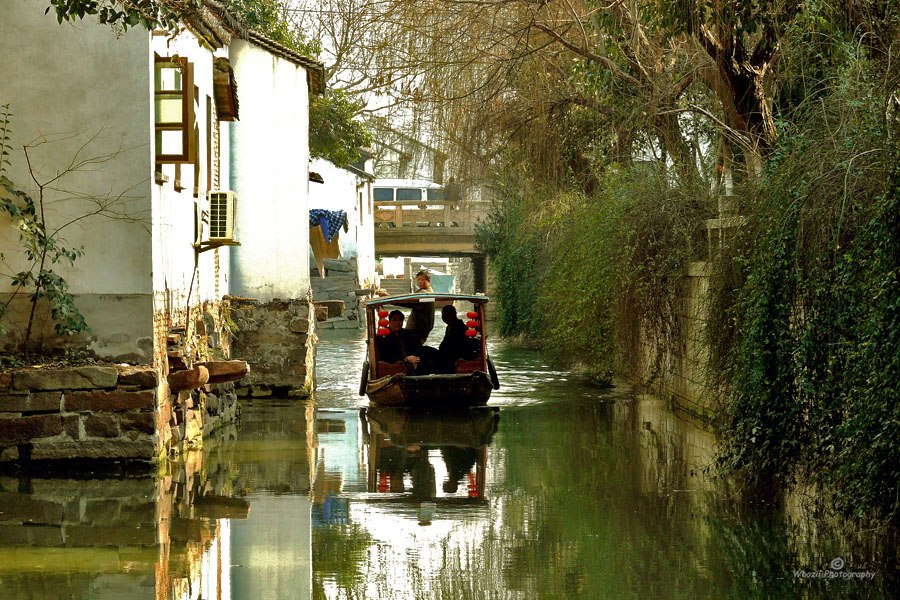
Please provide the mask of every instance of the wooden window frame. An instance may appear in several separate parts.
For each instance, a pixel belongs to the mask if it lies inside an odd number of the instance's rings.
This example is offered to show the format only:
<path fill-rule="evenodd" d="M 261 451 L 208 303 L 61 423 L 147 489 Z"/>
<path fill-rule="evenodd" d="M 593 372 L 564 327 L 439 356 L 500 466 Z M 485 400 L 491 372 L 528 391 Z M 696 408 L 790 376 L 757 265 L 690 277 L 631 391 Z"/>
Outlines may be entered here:
<path fill-rule="evenodd" d="M 178 57 L 161 57 L 155 54 L 154 75 L 154 115 L 157 97 L 181 94 L 182 110 L 182 123 L 155 122 L 154 133 L 161 131 L 180 131 L 182 135 L 182 152 L 178 154 L 160 154 L 161 148 L 157 145 L 155 158 L 158 163 L 181 164 L 190 164 L 196 162 L 196 151 L 195 146 L 192 142 L 194 118 L 194 100 L 193 67 L 192 63 Z M 157 77 L 159 66 L 163 63 L 174 65 L 182 71 L 182 81 L 181 90 L 171 90 L 159 89 Z"/>
<path fill-rule="evenodd" d="M 212 190 L 212 183 L 213 179 L 212 175 L 214 167 L 212 135 L 213 137 L 213 115 L 214 105 L 213 98 L 207 94 L 206 99 L 206 160 L 207 164 L 206 177 L 206 191 Z"/>

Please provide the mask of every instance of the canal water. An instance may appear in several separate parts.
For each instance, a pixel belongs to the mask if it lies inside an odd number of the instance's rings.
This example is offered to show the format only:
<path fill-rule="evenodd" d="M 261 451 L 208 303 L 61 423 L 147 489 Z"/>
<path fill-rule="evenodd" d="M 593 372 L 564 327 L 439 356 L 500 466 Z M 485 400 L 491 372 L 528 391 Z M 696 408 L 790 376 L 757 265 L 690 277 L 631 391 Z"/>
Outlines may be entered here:
<path fill-rule="evenodd" d="M 495 342 L 489 348 L 502 383 L 486 408 L 432 416 L 369 407 L 357 393 L 365 340 L 355 332 L 324 332 L 318 350 L 315 400 L 263 399 L 243 402 L 241 420 L 182 461 L 163 465 L 161 476 L 83 472 L 0 476 L 0 598 L 181 599 L 496 599 L 891 598 L 897 582 L 897 553 L 884 543 L 885 532 L 824 525 L 803 509 L 800 497 L 775 506 L 749 501 L 735 485 L 711 476 L 715 440 L 708 432 L 668 412 L 657 399 L 635 393 L 626 384 L 604 391 L 550 365 L 537 353 Z"/>

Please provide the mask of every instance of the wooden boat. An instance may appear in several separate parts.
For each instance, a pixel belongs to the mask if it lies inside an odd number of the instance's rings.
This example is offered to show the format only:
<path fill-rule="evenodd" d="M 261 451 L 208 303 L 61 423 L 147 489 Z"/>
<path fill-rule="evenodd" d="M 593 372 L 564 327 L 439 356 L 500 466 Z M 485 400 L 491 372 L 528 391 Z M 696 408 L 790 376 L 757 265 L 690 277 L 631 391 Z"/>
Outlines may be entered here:
<path fill-rule="evenodd" d="M 500 387 L 496 372 L 487 353 L 485 334 L 484 308 L 489 299 L 482 295 L 442 294 L 428 294 L 419 293 L 380 298 L 368 301 L 366 307 L 368 342 L 367 359 L 364 363 L 359 395 L 367 395 L 371 402 L 385 406 L 402 406 L 435 409 L 446 409 L 482 405 L 488 401 L 492 390 Z M 470 360 L 456 360 L 453 373 L 420 375 L 410 373 L 406 362 L 388 363 L 380 360 L 377 340 L 379 336 L 389 335 L 387 316 L 389 307 L 412 309 L 428 304 L 438 313 L 447 303 L 456 306 L 460 317 L 468 327 L 467 336 L 474 340 L 477 355 Z M 437 314 L 436 321 L 441 322 Z"/>

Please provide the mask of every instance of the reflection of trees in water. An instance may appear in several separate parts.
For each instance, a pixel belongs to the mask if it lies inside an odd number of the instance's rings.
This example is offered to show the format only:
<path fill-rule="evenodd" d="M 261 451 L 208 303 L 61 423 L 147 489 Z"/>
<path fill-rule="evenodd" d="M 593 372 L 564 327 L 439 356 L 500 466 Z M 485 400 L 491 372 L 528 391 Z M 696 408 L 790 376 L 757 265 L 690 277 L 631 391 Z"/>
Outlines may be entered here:
<path fill-rule="evenodd" d="M 837 523 L 826 524 L 821 516 L 817 517 L 818 527 L 814 535 L 780 508 L 773 508 L 770 504 L 719 498 L 710 500 L 709 509 L 702 520 L 710 532 L 707 557 L 716 591 L 723 597 L 754 599 L 785 598 L 848 598 L 871 599 L 896 597 L 897 581 L 897 558 L 897 533 L 884 529 L 859 528 Z M 839 557 L 845 561 L 842 571 L 849 573 L 872 571 L 877 573 L 872 580 L 849 580 L 838 577 L 804 578 L 795 576 L 795 571 L 811 572 L 831 570 L 830 561 Z"/>
<path fill-rule="evenodd" d="M 706 434 L 630 400 L 504 409 L 499 430 L 488 453 L 488 507 L 481 512 L 461 512 L 454 516 L 454 531 L 430 543 L 427 554 L 433 562 L 423 564 L 414 556 L 396 556 L 396 550 L 388 545 L 373 547 L 368 555 L 359 552 L 355 583 L 338 598 L 358 598 L 377 590 L 378 599 L 509 599 L 678 598 L 769 598 L 888 597 L 890 574 L 881 569 L 875 582 L 795 580 L 793 570 L 823 568 L 836 556 L 842 556 L 853 569 L 866 570 L 868 554 L 850 549 L 850 539 L 835 532 L 829 543 L 827 532 L 820 531 L 817 542 L 791 526 L 783 513 L 767 505 L 752 510 L 690 463 L 707 452 L 701 447 Z M 882 552 L 879 564 L 897 564 L 886 560 Z"/>
<path fill-rule="evenodd" d="M 371 535 L 360 524 L 330 525 L 312 528 L 313 562 L 313 599 L 323 599 L 331 597 L 325 594 L 326 582 L 336 588 L 339 594 L 336 598 L 355 598 L 360 597 L 355 591 L 364 581 L 363 568 L 368 550 L 373 542 Z"/>

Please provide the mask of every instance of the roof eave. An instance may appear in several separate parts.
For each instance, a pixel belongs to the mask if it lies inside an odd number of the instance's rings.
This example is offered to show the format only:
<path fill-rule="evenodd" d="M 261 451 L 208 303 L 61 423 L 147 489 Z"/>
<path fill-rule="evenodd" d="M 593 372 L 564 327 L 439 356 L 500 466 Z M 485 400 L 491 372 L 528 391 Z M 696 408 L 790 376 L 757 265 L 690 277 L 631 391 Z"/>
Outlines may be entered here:
<path fill-rule="evenodd" d="M 290 61 L 306 70 L 310 93 L 321 95 L 325 90 L 325 73 L 323 64 L 274 40 L 255 30 L 249 29 L 247 40 L 275 55 Z"/>

